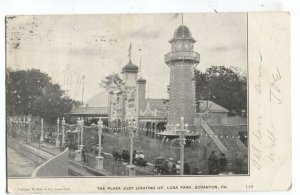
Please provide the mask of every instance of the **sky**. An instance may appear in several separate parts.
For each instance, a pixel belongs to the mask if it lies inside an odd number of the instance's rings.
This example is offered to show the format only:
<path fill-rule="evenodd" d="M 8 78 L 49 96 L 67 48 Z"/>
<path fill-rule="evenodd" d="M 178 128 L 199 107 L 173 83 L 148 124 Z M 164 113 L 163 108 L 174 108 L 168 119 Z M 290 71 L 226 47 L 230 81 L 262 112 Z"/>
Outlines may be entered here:
<path fill-rule="evenodd" d="M 60 84 L 73 99 L 82 100 L 83 77 L 84 75 L 84 88 L 83 99 L 86 100 L 98 93 L 105 90 L 98 85 L 106 75 L 113 73 L 120 73 L 123 66 L 129 62 L 128 49 L 131 42 L 132 46 L 131 54 L 133 63 L 141 67 L 141 74 L 147 81 L 147 94 L 151 98 L 167 98 L 166 87 L 169 83 L 169 68 L 164 62 L 164 55 L 171 51 L 171 46 L 169 42 L 173 35 L 176 28 L 183 23 L 189 28 L 195 40 L 194 51 L 200 53 L 200 62 L 196 69 L 203 71 L 212 65 L 219 66 L 236 67 L 243 71 L 247 71 L 247 14 L 232 13 L 220 14 L 221 13 L 193 14 L 183 14 L 183 22 L 181 14 L 134 14 L 78 15 L 21 16 L 7 18 L 6 27 L 7 67 L 13 70 L 18 69 L 39 69 L 49 75 L 53 81 Z"/>

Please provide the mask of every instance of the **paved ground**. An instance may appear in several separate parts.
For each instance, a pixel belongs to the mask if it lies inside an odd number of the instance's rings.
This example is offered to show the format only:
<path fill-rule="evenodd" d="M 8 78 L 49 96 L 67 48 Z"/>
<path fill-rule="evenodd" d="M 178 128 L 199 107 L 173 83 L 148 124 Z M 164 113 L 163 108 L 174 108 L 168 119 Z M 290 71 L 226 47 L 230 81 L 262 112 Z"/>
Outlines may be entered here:
<path fill-rule="evenodd" d="M 31 161 L 27 159 L 16 151 L 9 147 L 7 147 L 7 176 L 10 177 L 26 177 L 31 176 L 32 173 L 38 165 Z"/>

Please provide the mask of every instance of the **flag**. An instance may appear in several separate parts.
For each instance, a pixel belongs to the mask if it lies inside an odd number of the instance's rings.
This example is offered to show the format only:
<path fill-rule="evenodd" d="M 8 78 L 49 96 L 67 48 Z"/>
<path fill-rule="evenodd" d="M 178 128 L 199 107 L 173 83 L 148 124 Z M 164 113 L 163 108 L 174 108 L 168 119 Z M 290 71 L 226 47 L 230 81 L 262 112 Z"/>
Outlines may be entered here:
<path fill-rule="evenodd" d="M 132 46 L 130 42 L 128 53 L 129 60 L 131 61 L 131 52 Z"/>

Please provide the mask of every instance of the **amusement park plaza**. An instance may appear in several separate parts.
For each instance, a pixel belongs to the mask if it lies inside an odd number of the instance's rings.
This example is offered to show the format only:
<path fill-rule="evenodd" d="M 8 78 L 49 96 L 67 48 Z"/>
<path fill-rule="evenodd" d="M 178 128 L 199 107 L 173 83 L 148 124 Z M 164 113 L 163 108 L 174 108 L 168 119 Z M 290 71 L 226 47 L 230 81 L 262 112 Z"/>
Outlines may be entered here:
<path fill-rule="evenodd" d="M 243 110 L 233 112 L 214 102 L 213 98 L 196 98 L 194 72 L 196 67 L 200 62 L 200 54 L 193 50 L 196 42 L 188 27 L 182 24 L 175 30 L 174 35 L 169 41 L 172 50 L 164 56 L 165 65 L 170 68 L 170 78 L 168 86 L 164 86 L 168 92 L 169 99 L 151 99 L 146 92 L 147 80 L 147 72 L 142 74 L 141 65 L 135 65 L 131 58 L 131 43 L 129 47 L 129 57 L 128 62 L 120 71 L 120 82 L 113 82 L 106 86 L 104 92 L 99 93 L 80 105 L 74 106 L 71 111 L 56 119 L 55 124 L 50 124 L 44 120 L 42 116 L 7 116 L 7 164 L 9 177 L 100 176 L 131 176 L 150 175 L 154 176 L 165 175 L 248 175 L 248 150 L 247 141 L 248 135 L 247 112 Z"/>

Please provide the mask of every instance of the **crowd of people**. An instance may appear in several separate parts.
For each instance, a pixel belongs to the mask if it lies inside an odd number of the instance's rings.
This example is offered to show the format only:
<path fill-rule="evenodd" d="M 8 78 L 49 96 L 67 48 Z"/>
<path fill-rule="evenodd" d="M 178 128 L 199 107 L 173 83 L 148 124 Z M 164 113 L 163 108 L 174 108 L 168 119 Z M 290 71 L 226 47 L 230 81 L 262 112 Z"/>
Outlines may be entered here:
<path fill-rule="evenodd" d="M 129 163 L 130 159 L 130 152 L 127 150 L 126 149 L 122 150 L 122 152 L 119 151 L 115 148 L 113 148 L 112 153 L 112 155 L 115 161 L 124 161 L 128 163 Z M 140 166 L 144 166 L 146 165 L 145 156 L 142 151 L 138 151 L 134 150 L 132 155 L 133 163 Z"/>
<path fill-rule="evenodd" d="M 208 159 L 208 169 L 209 175 L 216 175 L 220 173 L 224 173 L 228 170 L 226 170 L 228 160 L 226 158 L 224 153 L 220 153 L 219 158 L 216 154 L 215 151 L 212 151 Z"/>

